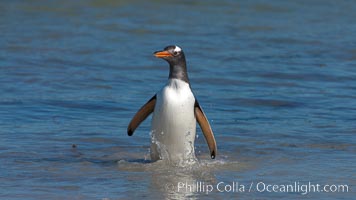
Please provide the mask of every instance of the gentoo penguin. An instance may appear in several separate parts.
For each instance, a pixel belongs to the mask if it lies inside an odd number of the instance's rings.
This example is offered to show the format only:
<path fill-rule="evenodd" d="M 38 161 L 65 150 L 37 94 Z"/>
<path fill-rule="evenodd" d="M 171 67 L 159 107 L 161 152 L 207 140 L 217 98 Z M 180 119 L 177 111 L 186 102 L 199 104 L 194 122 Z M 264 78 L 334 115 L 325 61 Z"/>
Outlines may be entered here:
<path fill-rule="evenodd" d="M 134 131 L 139 125 L 143 121 L 153 112 L 151 128 L 151 142 L 150 153 L 152 161 L 160 160 L 167 160 L 172 163 L 178 163 L 176 164 L 195 162 L 196 158 L 194 148 L 194 143 L 196 136 L 196 120 L 201 128 L 210 149 L 210 155 L 213 160 L 216 156 L 217 150 L 216 142 L 211 128 L 207 118 L 194 95 L 191 89 L 187 71 L 185 56 L 181 48 L 174 45 L 164 47 L 164 50 L 155 52 L 154 55 L 158 58 L 162 58 L 168 62 L 170 67 L 168 83 L 145 104 L 140 108 L 131 121 L 128 126 L 127 132 L 129 136 L 132 136 Z"/>

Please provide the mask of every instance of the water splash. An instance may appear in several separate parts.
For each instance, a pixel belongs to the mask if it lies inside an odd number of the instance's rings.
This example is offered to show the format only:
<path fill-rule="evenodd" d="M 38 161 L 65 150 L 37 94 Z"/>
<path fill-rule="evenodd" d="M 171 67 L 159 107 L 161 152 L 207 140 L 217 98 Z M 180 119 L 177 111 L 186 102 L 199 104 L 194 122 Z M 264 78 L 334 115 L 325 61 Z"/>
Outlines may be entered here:
<path fill-rule="evenodd" d="M 151 141 L 151 146 L 150 150 L 151 160 L 154 161 L 161 160 L 167 164 L 173 166 L 178 166 L 184 167 L 191 166 L 197 164 L 197 159 L 195 155 L 194 141 L 191 140 L 192 133 L 188 130 L 184 135 L 184 148 L 183 152 L 170 152 L 168 146 L 162 142 L 157 138 L 164 134 L 162 131 L 158 136 L 155 129 L 150 131 Z"/>

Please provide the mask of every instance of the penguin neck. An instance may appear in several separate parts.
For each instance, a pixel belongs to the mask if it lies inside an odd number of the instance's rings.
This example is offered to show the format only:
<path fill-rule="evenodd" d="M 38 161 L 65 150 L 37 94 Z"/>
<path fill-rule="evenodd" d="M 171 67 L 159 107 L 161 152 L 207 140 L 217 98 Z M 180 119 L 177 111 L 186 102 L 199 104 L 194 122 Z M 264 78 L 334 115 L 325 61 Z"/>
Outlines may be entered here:
<path fill-rule="evenodd" d="M 189 80 L 187 71 L 186 62 L 184 61 L 180 61 L 182 62 L 172 64 L 171 62 L 170 64 L 170 68 L 169 79 L 178 79 L 183 81 L 189 84 Z"/>

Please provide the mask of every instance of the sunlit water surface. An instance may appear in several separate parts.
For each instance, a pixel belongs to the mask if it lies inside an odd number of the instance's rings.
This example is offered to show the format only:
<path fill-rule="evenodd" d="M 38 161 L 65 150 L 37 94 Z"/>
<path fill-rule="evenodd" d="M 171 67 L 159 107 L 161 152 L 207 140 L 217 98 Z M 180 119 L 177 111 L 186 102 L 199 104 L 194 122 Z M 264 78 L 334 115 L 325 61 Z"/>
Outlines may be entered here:
<path fill-rule="evenodd" d="M 64 1 L 3 1 L 0 5 L 0 159 L 0 199 L 130 199 L 135 198 L 170 199 L 226 199 L 230 198 L 251 199 L 281 198 L 286 199 L 351 199 L 355 197 L 356 155 L 356 41 L 356 5 L 354 1 L 228 1 L 174 2 L 160 1 Z M 193 90 L 210 121 L 218 144 L 218 154 L 215 160 L 210 159 L 207 145 L 199 128 L 196 147 L 199 164 L 184 168 L 170 167 L 161 162 L 152 163 L 149 158 L 150 120 L 145 121 L 131 138 L 127 136 L 126 127 L 134 113 L 167 82 L 168 66 L 164 61 L 154 58 L 152 53 L 169 44 L 177 44 L 184 49 L 188 62 L 188 68 Z M 307 184 L 309 180 L 313 184 L 347 184 L 350 192 L 311 192 L 304 195 L 300 192 L 257 192 L 257 183 L 274 184 Z M 238 182 L 240 191 L 227 190 Z M 206 190 L 211 185 L 215 187 L 211 193 Z"/>

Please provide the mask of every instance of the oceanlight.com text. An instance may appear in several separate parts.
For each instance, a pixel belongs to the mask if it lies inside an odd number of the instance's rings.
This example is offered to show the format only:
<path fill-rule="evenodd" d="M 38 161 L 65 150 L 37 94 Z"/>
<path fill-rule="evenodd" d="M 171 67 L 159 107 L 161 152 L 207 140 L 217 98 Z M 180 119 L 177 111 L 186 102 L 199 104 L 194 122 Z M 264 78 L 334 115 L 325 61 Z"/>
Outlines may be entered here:
<path fill-rule="evenodd" d="M 297 193 L 302 195 L 306 195 L 310 193 L 345 193 L 349 192 L 350 188 L 347 184 L 323 184 L 308 182 L 302 182 L 296 181 L 285 184 L 276 184 L 266 183 L 262 181 L 252 182 L 248 183 L 232 182 L 226 182 L 222 181 L 215 184 L 208 183 L 200 181 L 195 182 L 179 182 L 176 184 L 166 184 L 166 190 L 168 190 L 180 193 L 203 193 L 207 194 L 215 192 L 222 193 L 242 193 L 246 192 L 275 193 Z"/>

